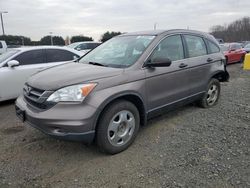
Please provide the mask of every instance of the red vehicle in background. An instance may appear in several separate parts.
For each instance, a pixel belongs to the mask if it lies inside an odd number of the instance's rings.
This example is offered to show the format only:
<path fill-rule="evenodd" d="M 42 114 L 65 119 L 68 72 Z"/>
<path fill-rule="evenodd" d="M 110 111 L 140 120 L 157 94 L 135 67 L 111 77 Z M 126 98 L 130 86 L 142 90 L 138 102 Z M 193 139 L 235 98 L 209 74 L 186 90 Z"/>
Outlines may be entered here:
<path fill-rule="evenodd" d="M 224 54 L 225 55 L 227 64 L 235 63 L 237 62 L 241 62 L 241 64 L 244 60 L 245 55 L 246 53 L 240 44 L 241 43 L 225 43 L 220 45 L 222 50 L 223 50 Z"/>

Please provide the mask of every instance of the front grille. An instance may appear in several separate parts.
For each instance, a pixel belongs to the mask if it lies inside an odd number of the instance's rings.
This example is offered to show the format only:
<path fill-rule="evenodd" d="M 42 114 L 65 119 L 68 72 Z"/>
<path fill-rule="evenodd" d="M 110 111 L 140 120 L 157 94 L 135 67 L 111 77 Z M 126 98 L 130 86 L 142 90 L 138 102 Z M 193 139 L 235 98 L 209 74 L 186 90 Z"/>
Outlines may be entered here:
<path fill-rule="evenodd" d="M 44 110 L 49 108 L 53 106 L 55 103 L 46 101 L 49 96 L 53 93 L 53 91 L 49 91 L 38 89 L 30 86 L 26 84 L 25 85 L 23 91 L 24 97 L 27 103 L 32 106 L 40 109 L 44 109 Z"/>

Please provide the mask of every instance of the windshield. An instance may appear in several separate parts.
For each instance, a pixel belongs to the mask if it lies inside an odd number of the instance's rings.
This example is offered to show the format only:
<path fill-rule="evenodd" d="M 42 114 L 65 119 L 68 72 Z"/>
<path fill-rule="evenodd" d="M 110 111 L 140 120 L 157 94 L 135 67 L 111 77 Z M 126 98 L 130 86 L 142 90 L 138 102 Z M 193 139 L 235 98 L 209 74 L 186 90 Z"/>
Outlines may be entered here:
<path fill-rule="evenodd" d="M 19 52 L 19 50 L 8 50 L 8 51 L 0 55 L 0 65 L 6 60 L 15 54 Z"/>
<path fill-rule="evenodd" d="M 106 66 L 117 68 L 124 68 L 134 64 L 154 38 L 156 36 L 119 36 L 121 37 L 116 37 L 110 40 L 99 46 L 86 55 L 81 59 L 80 58 L 80 63 L 92 63 L 101 65 Z"/>
<path fill-rule="evenodd" d="M 229 49 L 229 45 L 220 45 L 221 48 L 223 52 L 230 50 Z"/>

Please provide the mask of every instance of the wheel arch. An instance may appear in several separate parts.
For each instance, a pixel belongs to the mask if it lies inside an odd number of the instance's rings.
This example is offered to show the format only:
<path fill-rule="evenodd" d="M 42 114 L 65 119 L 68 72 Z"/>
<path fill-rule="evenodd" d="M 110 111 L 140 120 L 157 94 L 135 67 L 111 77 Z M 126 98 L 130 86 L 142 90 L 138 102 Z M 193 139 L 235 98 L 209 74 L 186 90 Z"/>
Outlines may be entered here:
<path fill-rule="evenodd" d="M 217 79 L 221 82 L 227 82 L 229 79 L 229 74 L 226 70 L 224 71 L 219 71 L 213 74 L 214 75 L 210 78 L 212 79 L 213 78 Z"/>
<path fill-rule="evenodd" d="M 127 93 L 122 93 L 116 94 L 111 97 L 110 97 L 102 103 L 98 109 L 98 112 L 96 120 L 94 125 L 94 129 L 96 129 L 98 125 L 100 119 L 102 115 L 106 108 L 108 108 L 110 105 L 119 100 L 125 100 L 130 102 L 134 104 L 138 110 L 139 111 L 140 119 L 140 125 L 145 125 L 147 121 L 146 112 L 146 107 L 141 96 L 138 94 L 134 92 L 125 92 Z"/>

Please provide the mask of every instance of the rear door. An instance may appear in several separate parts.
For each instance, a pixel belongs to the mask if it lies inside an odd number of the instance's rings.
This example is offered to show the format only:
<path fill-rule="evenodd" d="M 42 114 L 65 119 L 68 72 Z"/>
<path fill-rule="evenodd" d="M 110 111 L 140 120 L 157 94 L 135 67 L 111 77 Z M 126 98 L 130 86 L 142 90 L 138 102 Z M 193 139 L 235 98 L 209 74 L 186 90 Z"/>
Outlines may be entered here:
<path fill-rule="evenodd" d="M 186 50 L 188 58 L 188 70 L 186 70 L 186 75 L 185 75 L 187 83 L 189 89 L 188 89 L 186 94 L 189 96 L 195 95 L 205 91 L 206 90 L 208 79 L 209 81 L 211 64 L 212 63 L 217 59 L 215 58 L 214 58 L 212 54 L 208 54 L 208 52 L 205 41 L 202 36 L 196 35 L 186 34 L 184 35 L 183 35 L 186 48 Z"/>
<path fill-rule="evenodd" d="M 3 91 L 1 92 L 2 98 L 10 99 L 18 97 L 22 92 L 22 87 L 23 89 L 24 84 L 31 75 L 41 70 L 46 66 L 45 61 L 45 53 L 43 49 L 37 49 L 39 50 L 34 50 L 26 51 L 18 55 L 11 60 L 16 60 L 19 62 L 19 66 L 13 67 L 12 68 L 7 66 L 1 68 L 1 77 L 4 78 L 0 80 L 0 85 L 3 85 L 4 87 Z"/>

